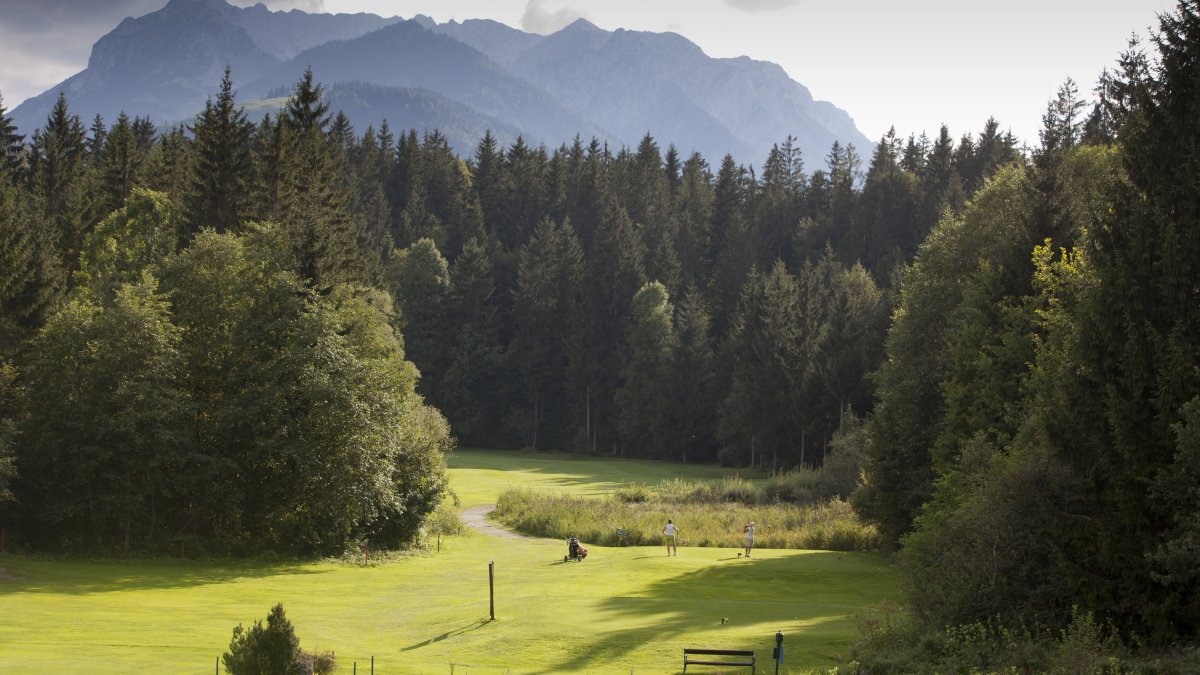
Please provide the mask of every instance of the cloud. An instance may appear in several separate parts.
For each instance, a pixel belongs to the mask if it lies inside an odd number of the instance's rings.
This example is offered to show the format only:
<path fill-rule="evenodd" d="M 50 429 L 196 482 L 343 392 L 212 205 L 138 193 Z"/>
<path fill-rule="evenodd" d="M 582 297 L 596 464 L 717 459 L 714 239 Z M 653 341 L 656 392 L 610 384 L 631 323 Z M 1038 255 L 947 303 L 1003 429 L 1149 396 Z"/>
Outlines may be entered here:
<path fill-rule="evenodd" d="M 159 9 L 166 4 L 166 0 L 108 0 L 100 3 L 95 0 L 6 0 L 3 23 L 8 30 L 26 32 L 48 32 L 60 30 L 64 27 L 92 26 L 102 34 L 112 29 L 125 17 L 142 15 Z"/>
<path fill-rule="evenodd" d="M 127 17 L 139 17 L 161 9 L 169 0 L 0 0 L 3 10 L 0 19 L 0 92 L 6 109 L 11 109 L 28 97 L 34 96 L 85 68 L 93 44 Z M 312 13 L 325 11 L 325 0 L 234 0 L 233 5 L 248 6 L 261 2 L 273 11 L 297 9 Z"/>
<path fill-rule="evenodd" d="M 520 20 L 520 24 L 523 29 L 529 32 L 541 34 L 549 34 L 557 31 L 579 19 L 585 17 L 584 13 L 580 10 L 567 6 L 552 12 L 546 8 L 549 0 L 529 0 L 524 13 Z"/>
<path fill-rule="evenodd" d="M 37 94 L 84 68 L 94 42 L 117 26 L 126 17 L 143 15 L 161 8 L 168 0 L 113 0 L 102 2 L 91 0 L 4 0 L 3 18 L 0 22 L 0 90 L 7 108 L 14 107 L 26 98 Z"/>
<path fill-rule="evenodd" d="M 724 0 L 725 3 L 734 8 L 741 11 L 753 13 L 782 10 L 800 4 L 800 0 Z"/>

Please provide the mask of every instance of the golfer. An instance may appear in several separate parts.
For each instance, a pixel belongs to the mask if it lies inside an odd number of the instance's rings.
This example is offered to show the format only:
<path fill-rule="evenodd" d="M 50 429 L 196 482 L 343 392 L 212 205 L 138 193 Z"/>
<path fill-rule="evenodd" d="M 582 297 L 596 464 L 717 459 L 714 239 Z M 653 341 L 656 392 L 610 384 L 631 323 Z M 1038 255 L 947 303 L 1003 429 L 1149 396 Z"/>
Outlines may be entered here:
<path fill-rule="evenodd" d="M 745 557 L 751 557 L 751 550 L 754 544 L 755 525 L 754 521 L 750 521 L 744 528 L 745 540 Z"/>
<path fill-rule="evenodd" d="M 677 556 L 676 536 L 681 532 L 670 518 L 664 529 L 664 535 L 666 540 L 667 552 L 667 556 L 671 556 L 674 548 L 674 555 Z"/>

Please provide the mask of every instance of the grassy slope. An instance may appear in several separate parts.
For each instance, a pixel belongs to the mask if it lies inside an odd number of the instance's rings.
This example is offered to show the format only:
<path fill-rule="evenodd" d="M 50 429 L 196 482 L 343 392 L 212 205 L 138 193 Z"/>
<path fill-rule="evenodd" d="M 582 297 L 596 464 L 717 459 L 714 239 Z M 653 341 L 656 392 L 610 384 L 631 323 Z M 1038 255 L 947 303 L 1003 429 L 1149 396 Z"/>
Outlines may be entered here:
<path fill-rule="evenodd" d="M 445 539 L 442 551 L 367 569 L 335 564 L 161 562 L 123 563 L 45 561 L 6 556 L 1 564 L 20 581 L 0 580 L 0 672 L 213 673 L 215 659 L 227 646 L 232 625 L 264 617 L 271 604 L 282 600 L 306 649 L 334 649 L 345 673 L 355 660 L 363 673 L 374 654 L 377 673 L 612 672 L 660 673 L 678 671 L 684 646 L 752 648 L 766 661 L 776 629 L 786 633 L 787 663 L 792 672 L 833 665 L 854 637 L 849 616 L 859 607 L 895 595 L 895 576 L 885 563 L 868 555 L 759 550 L 753 560 L 738 559 L 734 549 L 681 549 L 678 558 L 666 558 L 659 547 L 590 548 L 592 554 L 584 563 L 561 563 L 565 544 L 556 540 L 508 540 L 479 534 Z M 594 493 L 626 481 L 655 482 L 681 468 L 673 465 L 510 453 L 461 452 L 455 457 L 452 478 L 465 506 L 489 501 L 500 487 L 513 482 L 578 493 Z M 496 562 L 497 621 L 487 622 L 487 561 Z M 719 475 L 721 471 L 686 467 L 687 476 Z M 511 463 L 516 473 L 493 473 Z"/>

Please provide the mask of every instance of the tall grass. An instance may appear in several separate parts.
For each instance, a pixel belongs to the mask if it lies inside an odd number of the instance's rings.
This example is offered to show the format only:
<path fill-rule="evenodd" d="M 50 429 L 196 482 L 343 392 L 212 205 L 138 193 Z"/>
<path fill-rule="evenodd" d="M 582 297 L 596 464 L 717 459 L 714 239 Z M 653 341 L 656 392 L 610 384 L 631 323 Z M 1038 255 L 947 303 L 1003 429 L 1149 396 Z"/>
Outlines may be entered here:
<path fill-rule="evenodd" d="M 877 550 L 881 540 L 875 528 L 859 520 L 848 503 L 839 499 L 817 504 L 748 504 L 736 499 L 706 500 L 676 500 L 670 489 L 676 481 L 665 481 L 669 488 L 656 496 L 641 487 L 626 488 L 607 498 L 586 498 L 540 493 L 525 489 L 512 489 L 499 496 L 494 517 L 515 530 L 536 536 L 561 537 L 574 534 L 586 543 L 602 545 L 649 545 L 663 543 L 662 531 L 667 519 L 672 519 L 681 530 L 680 543 L 686 546 L 715 547 L 740 547 L 743 543 L 743 526 L 750 521 L 756 522 L 755 546 L 769 548 L 863 551 Z M 714 494 L 731 496 L 756 489 L 746 481 L 728 479 L 713 483 Z M 693 487 L 678 487 L 683 492 L 694 494 Z"/>
<path fill-rule="evenodd" d="M 614 490 L 614 497 L 625 503 L 644 503 L 654 501 L 673 503 L 736 503 L 760 505 L 780 503 L 807 504 L 849 496 L 856 484 L 854 474 L 848 481 L 823 467 L 814 469 L 805 467 L 760 480 L 751 480 L 734 475 L 715 480 L 689 481 L 677 478 L 663 480 L 656 485 L 633 484 Z"/>

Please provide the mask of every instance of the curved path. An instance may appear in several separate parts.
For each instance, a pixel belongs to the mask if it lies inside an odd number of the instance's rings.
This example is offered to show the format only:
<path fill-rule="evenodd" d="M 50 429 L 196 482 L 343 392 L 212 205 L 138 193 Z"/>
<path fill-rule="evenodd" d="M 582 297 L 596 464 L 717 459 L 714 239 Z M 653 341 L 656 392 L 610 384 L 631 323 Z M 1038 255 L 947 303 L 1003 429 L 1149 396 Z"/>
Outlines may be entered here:
<path fill-rule="evenodd" d="M 488 515 L 497 508 L 495 504 L 491 504 L 469 508 L 462 512 L 461 517 L 464 523 L 473 529 L 502 538 L 513 539 L 533 539 L 531 537 L 513 532 L 498 526 L 488 520 Z"/>

